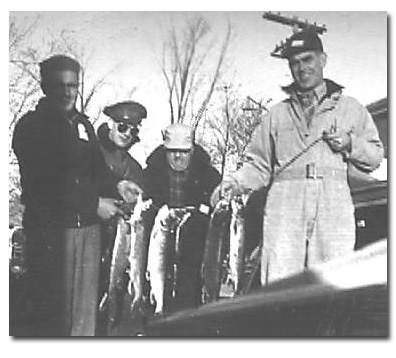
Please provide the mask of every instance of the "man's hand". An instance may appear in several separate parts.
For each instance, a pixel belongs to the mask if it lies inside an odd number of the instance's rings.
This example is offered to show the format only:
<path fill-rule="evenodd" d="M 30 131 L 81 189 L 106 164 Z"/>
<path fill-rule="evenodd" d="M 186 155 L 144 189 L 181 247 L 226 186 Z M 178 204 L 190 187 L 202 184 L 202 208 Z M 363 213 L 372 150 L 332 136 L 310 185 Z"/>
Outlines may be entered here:
<path fill-rule="evenodd" d="M 349 132 L 348 132 L 341 130 L 337 130 L 339 131 L 331 132 L 326 132 L 326 130 L 323 134 L 323 138 L 325 142 L 326 141 L 332 150 L 336 152 L 350 152 L 351 150 L 351 138 Z"/>
<path fill-rule="evenodd" d="M 106 220 L 110 219 L 116 215 L 123 215 L 123 213 L 121 209 L 117 206 L 120 202 L 114 199 L 108 198 L 104 198 L 100 197 L 98 206 L 97 210 L 97 214 L 101 219 Z"/>
<path fill-rule="evenodd" d="M 137 200 L 138 196 L 142 194 L 142 190 L 138 185 L 131 181 L 125 180 L 121 180 L 117 185 L 118 192 L 126 203 L 135 203 Z"/>
<path fill-rule="evenodd" d="M 226 179 L 217 186 L 214 190 L 211 196 L 211 203 L 212 207 L 215 207 L 218 202 L 223 198 L 227 200 L 229 200 L 236 195 L 238 195 L 242 193 L 242 191 L 240 187 L 236 181 L 234 180 L 228 180 Z"/>

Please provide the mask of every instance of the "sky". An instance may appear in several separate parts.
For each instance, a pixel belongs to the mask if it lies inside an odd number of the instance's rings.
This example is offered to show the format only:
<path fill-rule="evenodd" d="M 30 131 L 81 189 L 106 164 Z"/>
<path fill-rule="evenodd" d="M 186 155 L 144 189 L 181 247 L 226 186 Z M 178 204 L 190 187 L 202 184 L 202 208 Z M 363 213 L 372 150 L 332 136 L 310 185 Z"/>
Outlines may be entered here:
<path fill-rule="evenodd" d="M 112 87 L 103 88 L 96 98 L 96 106 L 103 106 L 124 100 L 123 96 L 128 88 L 136 87 L 133 98 L 147 107 L 149 117 L 143 124 L 141 135 L 143 147 L 136 147 L 135 154 L 142 163 L 152 149 L 161 142 L 161 131 L 169 122 L 169 111 L 166 88 L 160 69 L 160 60 L 163 41 L 166 36 L 171 20 L 177 25 L 197 12 L 132 12 L 128 11 L 100 12 L 68 12 L 62 11 L 30 12 L 19 11 L 11 13 L 18 19 L 20 25 L 28 23 L 38 15 L 40 17 L 37 28 L 29 40 L 30 44 L 39 43 L 46 35 L 64 29 L 73 32 L 76 40 L 90 52 L 89 71 L 98 76 L 112 72 L 107 78 L 113 83 Z M 345 94 L 352 95 L 365 105 L 387 96 L 387 12 L 299 12 L 281 11 L 282 15 L 297 16 L 301 19 L 326 25 L 328 31 L 322 37 L 324 48 L 328 55 L 328 62 L 324 75 L 345 86 Z M 201 13 L 208 21 L 211 31 L 209 37 L 218 43 L 224 39 L 228 20 L 232 26 L 233 36 L 226 61 L 227 65 L 223 73 L 222 82 L 237 84 L 242 97 L 249 96 L 257 100 L 272 100 L 271 105 L 285 97 L 279 86 L 291 83 L 290 72 L 286 61 L 269 56 L 276 44 L 291 35 L 291 28 L 262 18 L 263 11 L 214 11 Z M 206 62 L 207 68 L 214 68 L 214 63 Z M 96 111 L 87 115 L 96 115 Z"/>

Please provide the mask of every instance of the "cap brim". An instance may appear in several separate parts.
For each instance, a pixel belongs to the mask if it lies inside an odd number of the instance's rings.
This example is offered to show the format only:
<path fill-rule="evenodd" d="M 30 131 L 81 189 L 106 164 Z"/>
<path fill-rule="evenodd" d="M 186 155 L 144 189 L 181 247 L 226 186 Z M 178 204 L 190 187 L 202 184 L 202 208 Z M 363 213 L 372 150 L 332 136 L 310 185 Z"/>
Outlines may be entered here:
<path fill-rule="evenodd" d="M 187 151 L 192 149 L 193 148 L 192 144 L 191 146 L 172 145 L 164 145 L 165 148 L 171 150 L 176 150 Z"/>

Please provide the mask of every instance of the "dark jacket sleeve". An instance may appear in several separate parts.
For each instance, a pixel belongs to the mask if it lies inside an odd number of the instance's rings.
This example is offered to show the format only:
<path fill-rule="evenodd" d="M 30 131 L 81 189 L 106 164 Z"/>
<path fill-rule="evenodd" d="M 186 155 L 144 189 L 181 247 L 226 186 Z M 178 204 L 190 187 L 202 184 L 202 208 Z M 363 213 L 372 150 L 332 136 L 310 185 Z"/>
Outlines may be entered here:
<path fill-rule="evenodd" d="M 169 187 L 168 178 L 166 174 L 166 162 L 165 151 L 162 145 L 153 151 L 151 155 L 147 159 L 147 165 L 143 173 L 144 191 L 144 197 L 147 199 L 152 199 L 155 206 L 161 206 L 165 203 L 166 199 L 165 191 Z"/>
<path fill-rule="evenodd" d="M 210 205 L 210 199 L 211 195 L 215 188 L 219 185 L 221 180 L 221 176 L 217 170 L 208 163 L 204 172 L 203 177 L 203 203 L 207 205 Z"/>
<path fill-rule="evenodd" d="M 46 133 L 47 129 L 42 123 L 39 117 L 34 114 L 34 112 L 30 112 L 19 120 L 15 127 L 12 142 L 12 147 L 17 158 L 21 177 L 22 195 L 21 201 L 25 204 L 29 204 L 30 208 L 35 208 L 39 212 L 46 210 L 55 211 L 59 212 L 62 198 L 62 191 L 63 180 L 66 174 L 65 157 L 59 147 L 57 142 L 48 140 Z"/>

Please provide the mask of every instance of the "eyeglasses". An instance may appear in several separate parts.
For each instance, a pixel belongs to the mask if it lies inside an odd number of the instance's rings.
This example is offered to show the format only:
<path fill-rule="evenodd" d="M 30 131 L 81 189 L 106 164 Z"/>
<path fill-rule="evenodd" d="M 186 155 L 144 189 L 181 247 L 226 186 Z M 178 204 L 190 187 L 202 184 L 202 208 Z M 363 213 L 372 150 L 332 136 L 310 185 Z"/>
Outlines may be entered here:
<path fill-rule="evenodd" d="M 127 132 L 128 129 L 130 129 L 132 133 L 135 130 L 137 130 L 137 126 L 125 123 L 119 123 L 117 126 L 117 128 L 118 132 L 123 133 Z"/>

